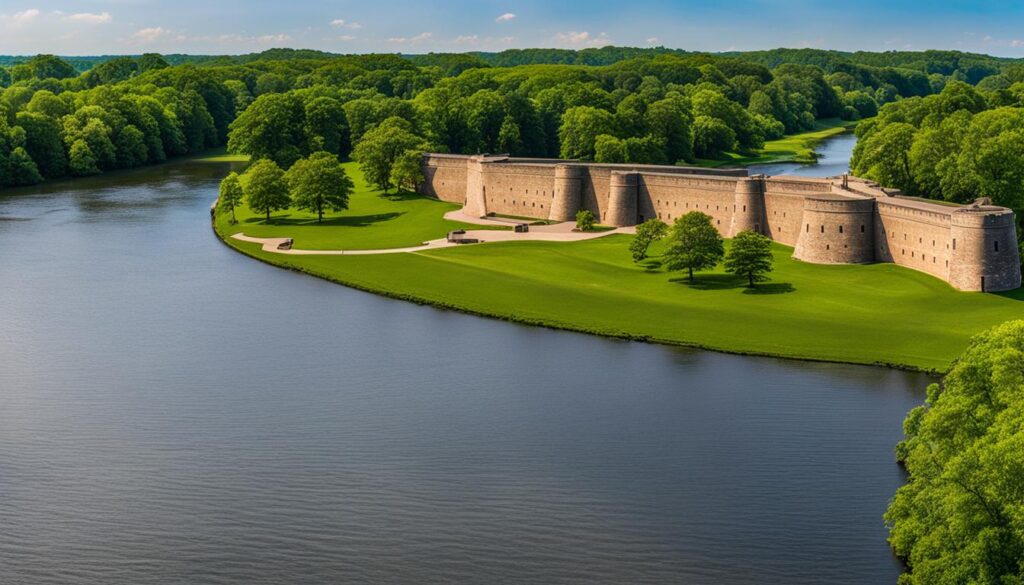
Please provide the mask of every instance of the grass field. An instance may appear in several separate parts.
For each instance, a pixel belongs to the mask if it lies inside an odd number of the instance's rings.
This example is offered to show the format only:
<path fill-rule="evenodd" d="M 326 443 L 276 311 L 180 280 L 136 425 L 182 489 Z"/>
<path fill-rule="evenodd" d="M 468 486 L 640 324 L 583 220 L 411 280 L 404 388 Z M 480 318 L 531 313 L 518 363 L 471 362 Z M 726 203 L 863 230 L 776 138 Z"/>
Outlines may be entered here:
<path fill-rule="evenodd" d="M 230 214 L 218 214 L 218 231 L 228 235 L 239 232 L 256 237 L 279 237 L 283 234 L 293 238 L 295 247 L 305 249 L 369 249 L 414 246 L 427 240 L 445 236 L 448 231 L 461 228 L 490 229 L 484 226 L 475 226 L 443 219 L 443 214 L 460 206 L 408 193 L 383 193 L 369 188 L 354 163 L 345 163 L 345 168 L 355 183 L 356 188 L 348 209 L 343 212 L 326 214 L 323 221 L 318 224 L 316 214 L 293 209 L 272 213 L 270 224 L 265 223 L 265 218 L 244 207 L 236 209 L 237 225 L 230 224 Z"/>
<path fill-rule="evenodd" d="M 856 125 L 857 121 L 845 121 L 837 119 L 818 120 L 814 130 L 798 134 L 785 136 L 779 139 L 766 142 L 763 149 L 754 154 L 727 153 L 720 159 L 702 159 L 697 161 L 696 165 L 708 167 L 743 166 L 755 164 L 786 162 L 811 163 L 815 162 L 814 149 L 820 142 L 828 138 L 847 131 Z"/>
<path fill-rule="evenodd" d="M 628 247 L 630 236 L 619 235 L 578 243 L 524 242 L 483 244 L 428 252 L 367 256 L 291 256 L 261 252 L 259 246 L 226 238 L 239 230 L 254 236 L 295 237 L 296 247 L 336 247 L 367 248 L 403 245 L 440 236 L 451 226 L 440 217 L 451 205 L 413 195 L 383 197 L 360 181 L 346 217 L 385 216 L 374 220 L 337 221 L 326 226 L 311 226 L 299 217 L 271 225 L 249 220 L 232 227 L 222 212 L 215 223 L 218 232 L 230 246 L 262 260 L 377 293 L 498 318 L 605 335 L 703 347 L 724 351 L 860 363 L 875 363 L 942 371 L 966 345 L 970 336 L 1003 321 L 1024 316 L 1024 291 L 1000 295 L 958 292 L 939 279 L 891 264 L 822 266 L 791 260 L 791 248 L 775 245 L 776 268 L 771 281 L 752 290 L 720 270 L 699 274 L 697 284 L 690 285 L 682 274 L 662 271 L 655 246 L 652 258 L 640 265 L 632 263 Z"/>

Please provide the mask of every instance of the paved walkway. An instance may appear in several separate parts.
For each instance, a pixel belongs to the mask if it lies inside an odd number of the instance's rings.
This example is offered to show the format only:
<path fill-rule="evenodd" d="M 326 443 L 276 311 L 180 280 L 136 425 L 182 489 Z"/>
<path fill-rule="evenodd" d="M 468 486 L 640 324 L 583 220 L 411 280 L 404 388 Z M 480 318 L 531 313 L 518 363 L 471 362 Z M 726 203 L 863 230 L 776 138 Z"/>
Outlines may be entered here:
<path fill-rule="evenodd" d="M 525 233 L 517 233 L 511 230 L 467 230 L 464 237 L 477 239 L 479 243 L 517 241 L 536 241 L 569 242 L 589 240 L 620 233 L 635 233 L 635 227 L 618 228 L 613 230 L 593 232 L 576 232 L 574 222 L 563 222 L 558 224 L 530 226 L 530 231 Z M 428 241 L 418 246 L 395 248 L 360 250 L 310 250 L 293 248 L 286 251 L 277 248 L 289 238 L 258 238 L 236 233 L 230 237 L 237 240 L 262 244 L 262 250 L 266 252 L 297 255 L 370 255 L 415 252 L 460 246 L 473 245 L 452 243 L 443 238 Z M 507 227 L 515 223 L 524 223 L 511 220 L 497 220 L 489 218 L 476 218 L 465 215 L 461 209 L 444 214 L 446 219 L 479 225 L 498 225 Z"/>

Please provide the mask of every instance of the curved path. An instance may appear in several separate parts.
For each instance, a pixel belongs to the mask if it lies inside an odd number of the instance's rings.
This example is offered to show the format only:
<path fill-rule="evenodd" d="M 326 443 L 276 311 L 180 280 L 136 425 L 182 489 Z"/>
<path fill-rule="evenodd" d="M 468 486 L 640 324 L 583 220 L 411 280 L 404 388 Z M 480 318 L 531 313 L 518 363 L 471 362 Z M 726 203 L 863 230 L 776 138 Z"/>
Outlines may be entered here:
<path fill-rule="evenodd" d="M 477 239 L 479 243 L 515 241 L 537 241 L 570 242 L 588 240 L 620 233 L 635 233 L 635 226 L 597 232 L 576 232 L 574 222 L 564 222 L 558 224 L 530 226 L 530 231 L 525 233 L 517 233 L 511 230 L 467 230 L 464 237 Z M 237 233 L 230 236 L 234 239 L 247 242 L 262 244 L 262 250 L 266 252 L 297 255 L 365 255 L 415 252 L 469 245 L 449 242 L 444 238 L 427 241 L 418 246 L 395 248 L 373 249 L 335 250 L 279 249 L 277 247 L 290 238 L 260 238 L 248 236 L 243 233 Z M 471 217 L 466 214 L 461 209 L 444 214 L 446 219 L 472 224 L 510 226 L 523 221 Z"/>

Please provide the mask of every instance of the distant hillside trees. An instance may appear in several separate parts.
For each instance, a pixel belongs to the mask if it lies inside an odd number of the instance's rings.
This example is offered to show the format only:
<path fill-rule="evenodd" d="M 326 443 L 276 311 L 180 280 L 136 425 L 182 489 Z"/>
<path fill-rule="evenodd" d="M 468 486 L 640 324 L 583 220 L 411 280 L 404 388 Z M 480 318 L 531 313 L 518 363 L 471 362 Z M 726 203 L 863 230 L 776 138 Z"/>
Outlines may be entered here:
<path fill-rule="evenodd" d="M 884 155 L 903 143 L 895 130 L 881 131 L 886 122 L 911 124 L 916 136 L 963 109 L 976 116 L 984 110 L 1021 107 L 1024 68 L 1011 61 L 950 51 L 865 53 L 786 49 L 719 55 L 699 54 L 661 48 L 608 47 L 580 50 L 513 50 L 499 53 L 400 55 L 336 55 L 315 51 L 276 49 L 257 54 L 233 56 L 143 55 L 139 57 L 0 57 L 0 187 L 69 175 L 80 176 L 146 164 L 226 145 L 230 151 L 273 160 L 283 170 L 318 151 L 346 160 L 369 134 L 393 117 L 405 120 L 418 145 L 454 153 L 507 152 L 515 156 L 564 157 L 615 162 L 672 164 L 722 156 L 724 152 L 757 150 L 765 141 L 813 128 L 817 120 L 828 118 L 863 119 L 894 106 L 873 125 L 879 127 L 882 155 L 863 155 L 864 164 L 909 189 L 926 190 L 937 184 L 957 198 L 983 182 L 986 190 L 1010 192 L 1013 179 L 992 177 L 1013 136 L 995 138 L 964 163 L 972 170 L 959 185 L 948 161 L 936 166 L 913 154 L 909 172 Z M 401 177 L 377 174 L 381 183 L 415 185 L 410 165 L 398 165 Z M 944 105 L 928 119 L 910 111 L 921 98 Z M 960 148 L 958 131 L 942 137 L 943 148 Z M 930 95 L 951 88 L 940 101 Z"/>

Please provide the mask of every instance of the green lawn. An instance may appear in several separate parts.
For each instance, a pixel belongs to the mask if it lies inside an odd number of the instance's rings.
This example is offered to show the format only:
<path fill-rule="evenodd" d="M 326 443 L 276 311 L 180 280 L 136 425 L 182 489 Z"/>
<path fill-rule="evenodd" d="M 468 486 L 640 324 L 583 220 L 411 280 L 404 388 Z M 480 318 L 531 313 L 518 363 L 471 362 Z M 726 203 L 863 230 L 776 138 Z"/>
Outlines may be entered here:
<path fill-rule="evenodd" d="M 346 170 L 353 179 L 356 189 L 350 200 L 349 209 L 339 213 L 327 213 L 322 222 L 317 222 L 316 214 L 292 209 L 273 213 L 269 225 L 265 221 L 265 217 L 254 213 L 246 207 L 236 209 L 237 225 L 230 224 L 230 214 L 218 214 L 217 230 L 226 235 L 242 232 L 252 237 L 293 237 L 296 249 L 368 249 L 402 247 L 418 245 L 427 240 L 443 237 L 448 231 L 461 228 L 484 229 L 511 229 L 511 223 L 508 228 L 475 226 L 443 219 L 443 214 L 460 206 L 408 193 L 384 193 L 368 186 L 354 163 L 345 163 Z"/>
<path fill-rule="evenodd" d="M 235 154 L 227 153 L 226 148 L 214 149 L 192 158 L 195 162 L 237 162 L 249 162 L 250 158 L 249 155 L 241 154 Z"/>
<path fill-rule="evenodd" d="M 883 363 L 930 370 L 945 370 L 966 345 L 970 336 L 1000 322 L 1024 316 L 1024 291 L 1001 295 L 958 292 L 938 279 L 890 264 L 821 266 L 791 260 L 792 249 L 776 244 L 776 268 L 771 281 L 749 291 L 740 280 L 716 271 L 699 274 L 696 285 L 687 284 L 683 275 L 662 271 L 656 255 L 642 266 L 632 263 L 628 247 L 630 236 L 618 235 L 579 243 L 522 242 L 486 244 L 418 253 L 365 256 L 293 256 L 261 252 L 258 245 L 226 239 L 227 244 L 262 260 L 382 294 L 505 319 L 607 335 L 697 346 L 726 351 L 861 363 Z M 241 230 L 250 235 L 296 237 L 296 247 L 375 247 L 404 244 L 440 236 L 450 227 L 439 216 L 452 206 L 420 197 L 385 198 L 362 185 L 353 202 L 352 217 L 397 213 L 396 218 L 343 222 L 321 227 L 298 223 L 228 225 L 222 213 L 215 224 L 222 237 Z"/>
<path fill-rule="evenodd" d="M 745 165 L 784 162 L 811 163 L 815 162 L 814 149 L 822 140 L 847 131 L 858 123 L 854 121 L 845 121 L 837 119 L 825 119 L 817 122 L 814 130 L 798 134 L 785 136 L 779 139 L 766 142 L 763 148 L 755 154 L 727 153 L 720 159 L 699 159 L 696 166 L 717 167 L 747 166 Z"/>

